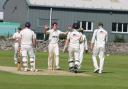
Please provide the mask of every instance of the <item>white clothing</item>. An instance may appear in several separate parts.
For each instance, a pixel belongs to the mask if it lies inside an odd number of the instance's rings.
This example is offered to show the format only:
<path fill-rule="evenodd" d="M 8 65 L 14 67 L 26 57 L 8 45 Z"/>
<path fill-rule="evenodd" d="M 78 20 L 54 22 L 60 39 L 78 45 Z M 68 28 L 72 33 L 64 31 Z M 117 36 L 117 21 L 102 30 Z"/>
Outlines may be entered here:
<path fill-rule="evenodd" d="M 22 37 L 21 41 L 21 45 L 32 45 L 32 39 L 36 39 L 36 35 L 35 34 L 31 29 L 25 28 L 20 32 L 21 39 Z"/>
<path fill-rule="evenodd" d="M 87 50 L 88 50 L 88 47 L 86 35 L 82 34 L 82 37 L 83 41 L 84 42 L 80 43 L 80 49 Z"/>
<path fill-rule="evenodd" d="M 15 32 L 17 33 L 14 33 L 13 38 L 15 43 L 18 43 L 20 37 L 20 33 L 19 32 Z"/>
<path fill-rule="evenodd" d="M 17 64 L 18 62 L 18 53 L 19 43 L 14 43 L 14 63 Z"/>
<path fill-rule="evenodd" d="M 50 30 L 48 30 L 47 33 L 49 33 L 49 43 L 52 44 L 58 43 L 59 39 L 59 35 L 64 33 L 59 30 L 56 30 L 56 31 L 53 29 Z"/>
<path fill-rule="evenodd" d="M 22 49 L 22 55 L 23 57 L 27 57 L 28 54 L 29 54 L 29 56 L 30 58 L 34 58 L 34 50 L 33 50 L 33 47 L 31 45 L 21 45 L 21 49 Z M 27 54 L 27 53 L 29 53 Z M 32 60 L 33 61 L 33 60 Z"/>
<path fill-rule="evenodd" d="M 103 69 L 104 61 L 105 55 L 104 57 L 105 48 L 103 47 L 94 47 L 93 52 L 92 58 L 93 60 L 94 70 L 97 70 L 98 69 L 102 71 Z M 99 66 L 96 58 L 98 55 L 99 59 L 100 62 L 99 63 Z"/>
<path fill-rule="evenodd" d="M 36 35 L 32 30 L 28 28 L 24 28 L 20 33 L 21 41 L 21 46 L 22 56 L 23 66 L 25 70 L 28 68 L 28 59 L 27 58 L 29 57 L 31 69 L 34 69 L 35 67 L 35 56 L 33 48 L 33 39 L 36 39 Z"/>
<path fill-rule="evenodd" d="M 82 34 L 83 41 L 84 42 L 80 43 L 80 56 L 79 54 L 80 60 L 80 67 L 83 60 L 83 55 L 85 50 L 88 50 L 88 47 L 86 35 Z"/>
<path fill-rule="evenodd" d="M 69 39 L 69 44 L 68 48 L 69 54 L 69 67 L 73 67 L 74 65 L 78 65 L 79 67 L 80 63 L 79 53 L 80 45 L 80 41 L 82 37 L 82 34 L 76 30 L 74 28 L 73 31 L 68 33 L 67 38 L 68 41 Z"/>
<path fill-rule="evenodd" d="M 48 64 L 50 66 L 51 65 L 51 62 L 50 61 L 53 61 L 54 59 L 55 58 L 55 64 L 56 64 L 56 68 L 59 68 L 59 46 L 58 46 L 59 36 L 60 34 L 63 34 L 64 32 L 61 32 L 60 30 L 56 30 L 56 31 L 53 29 L 47 31 L 47 33 L 49 33 L 49 46 L 48 45 L 49 55 L 50 57 L 49 58 Z M 55 57 L 54 57 L 55 56 Z"/>
<path fill-rule="evenodd" d="M 93 36 L 91 42 L 92 43 L 94 43 L 94 46 L 100 47 L 104 47 L 106 42 L 107 42 L 107 36 L 108 34 L 106 30 L 102 28 L 98 28 L 100 29 L 96 29 L 93 34 Z"/>
<path fill-rule="evenodd" d="M 100 29 L 97 29 L 94 31 L 91 43 L 94 43 L 93 52 L 92 58 L 93 60 L 94 70 L 97 70 L 98 69 L 101 74 L 102 69 L 103 71 L 104 59 L 105 45 L 107 41 L 108 36 L 107 38 L 108 34 L 107 31 L 102 28 L 98 28 Z M 100 60 L 99 65 L 98 64 L 96 57 L 97 57 L 98 55 Z"/>
<path fill-rule="evenodd" d="M 19 43 L 18 42 L 20 37 L 20 33 L 19 32 L 15 32 L 17 33 L 14 33 L 13 37 L 14 41 L 14 63 L 17 64 L 18 60 L 18 51 Z"/>
<path fill-rule="evenodd" d="M 79 48 L 70 47 L 68 48 L 69 54 L 69 62 L 68 60 L 69 64 L 69 67 L 74 67 L 74 65 L 76 65 L 80 66 L 80 62 L 79 53 Z"/>
<path fill-rule="evenodd" d="M 54 44 L 49 44 L 48 47 L 50 59 L 51 61 L 55 61 L 55 64 L 56 68 L 59 68 L 59 48 L 58 43 Z M 49 61 L 48 63 L 49 67 L 51 64 Z M 54 58 L 55 58 L 55 59 L 54 60 Z"/>
<path fill-rule="evenodd" d="M 76 30 L 74 28 L 73 31 L 68 33 L 67 38 L 67 40 L 70 40 L 69 47 L 79 48 L 80 46 L 80 39 L 82 36 L 82 34 Z"/>
<path fill-rule="evenodd" d="M 48 46 L 49 54 L 53 54 L 54 52 L 54 55 L 59 55 L 59 46 L 56 42 L 56 44 L 49 44 Z"/>

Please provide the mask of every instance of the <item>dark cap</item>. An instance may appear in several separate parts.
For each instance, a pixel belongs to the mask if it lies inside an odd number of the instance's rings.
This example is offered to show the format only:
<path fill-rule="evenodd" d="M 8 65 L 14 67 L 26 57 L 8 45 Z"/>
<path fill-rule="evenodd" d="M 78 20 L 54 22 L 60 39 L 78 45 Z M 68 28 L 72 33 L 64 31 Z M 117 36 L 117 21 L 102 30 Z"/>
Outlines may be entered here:
<path fill-rule="evenodd" d="M 25 24 L 25 28 L 26 27 L 30 28 L 31 27 L 31 23 L 30 22 L 26 22 Z"/>
<path fill-rule="evenodd" d="M 72 28 L 77 29 L 79 29 L 79 27 L 78 23 L 73 23 Z"/>

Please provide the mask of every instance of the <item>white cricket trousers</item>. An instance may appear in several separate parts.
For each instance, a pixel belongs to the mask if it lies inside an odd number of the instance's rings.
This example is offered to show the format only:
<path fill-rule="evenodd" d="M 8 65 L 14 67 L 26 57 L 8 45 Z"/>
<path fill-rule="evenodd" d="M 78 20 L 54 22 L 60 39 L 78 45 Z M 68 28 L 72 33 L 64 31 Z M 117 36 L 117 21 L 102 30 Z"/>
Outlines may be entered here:
<path fill-rule="evenodd" d="M 68 60 L 69 64 L 69 67 L 74 67 L 74 65 L 78 65 L 79 67 L 80 63 L 79 52 L 79 48 L 75 47 L 70 47 L 68 48 L 69 54 L 69 62 Z"/>
<path fill-rule="evenodd" d="M 84 48 L 83 46 L 80 46 L 80 53 L 79 51 L 80 55 L 79 53 L 80 64 L 79 68 L 80 70 L 81 66 L 83 60 Z"/>
<path fill-rule="evenodd" d="M 18 51 L 19 43 L 14 43 L 14 63 L 17 64 L 18 58 Z"/>
<path fill-rule="evenodd" d="M 22 58 L 23 66 L 24 68 L 28 68 L 28 57 L 29 57 L 31 69 L 32 67 L 34 70 L 35 66 L 35 57 L 34 59 L 35 56 L 33 48 L 31 45 L 21 45 Z"/>
<path fill-rule="evenodd" d="M 59 48 L 58 43 L 52 44 L 51 42 L 48 46 L 49 54 L 48 66 L 51 66 L 52 63 L 55 59 L 55 64 L 56 68 L 59 68 Z"/>
<path fill-rule="evenodd" d="M 105 55 L 104 57 L 105 47 L 98 47 L 94 46 L 92 58 L 93 60 L 94 70 L 97 70 L 98 69 L 102 71 L 103 70 L 104 60 Z M 97 58 L 95 57 L 99 56 L 99 65 L 97 59 Z"/>

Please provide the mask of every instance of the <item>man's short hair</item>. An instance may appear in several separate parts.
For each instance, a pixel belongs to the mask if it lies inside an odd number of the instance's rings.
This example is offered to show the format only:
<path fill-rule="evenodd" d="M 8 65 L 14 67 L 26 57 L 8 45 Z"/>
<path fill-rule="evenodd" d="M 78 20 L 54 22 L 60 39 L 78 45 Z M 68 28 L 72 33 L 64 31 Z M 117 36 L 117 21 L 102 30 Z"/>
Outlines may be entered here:
<path fill-rule="evenodd" d="M 26 27 L 30 28 L 31 27 L 31 23 L 30 22 L 26 22 L 25 24 L 25 28 Z"/>
<path fill-rule="evenodd" d="M 52 26 L 57 25 L 59 24 L 57 22 L 53 22 L 52 25 Z"/>

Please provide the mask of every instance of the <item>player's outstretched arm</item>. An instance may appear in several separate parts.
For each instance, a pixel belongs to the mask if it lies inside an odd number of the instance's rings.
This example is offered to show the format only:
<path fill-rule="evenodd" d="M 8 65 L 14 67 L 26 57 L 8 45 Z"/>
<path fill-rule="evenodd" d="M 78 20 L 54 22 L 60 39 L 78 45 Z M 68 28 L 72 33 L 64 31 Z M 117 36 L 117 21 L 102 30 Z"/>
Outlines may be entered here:
<path fill-rule="evenodd" d="M 64 53 L 68 47 L 69 41 L 68 39 L 67 39 L 64 46 L 63 51 Z"/>

